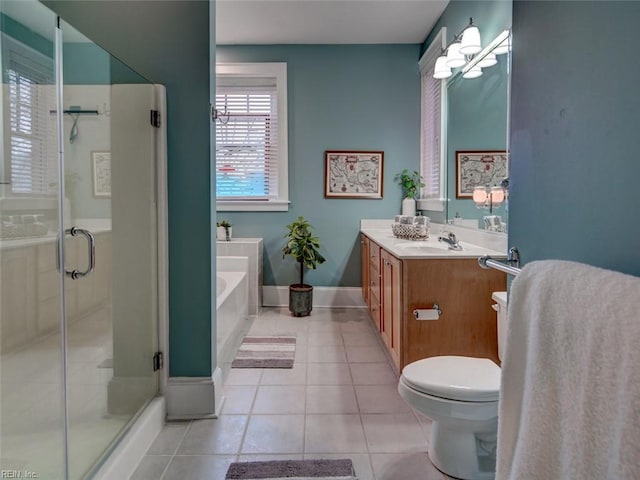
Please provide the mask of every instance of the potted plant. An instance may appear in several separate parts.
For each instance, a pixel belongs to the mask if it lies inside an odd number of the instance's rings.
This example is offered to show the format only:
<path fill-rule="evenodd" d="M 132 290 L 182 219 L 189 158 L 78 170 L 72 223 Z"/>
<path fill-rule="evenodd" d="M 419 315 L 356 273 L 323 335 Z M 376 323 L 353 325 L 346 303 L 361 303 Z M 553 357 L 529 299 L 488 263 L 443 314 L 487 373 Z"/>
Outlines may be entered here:
<path fill-rule="evenodd" d="M 305 267 L 311 269 L 315 269 L 317 265 L 325 262 L 325 258 L 318 252 L 320 247 L 318 238 L 311 233 L 312 226 L 300 215 L 296 220 L 287 226 L 288 232 L 285 236 L 287 242 L 283 249 L 283 259 L 287 255 L 291 255 L 300 265 L 300 283 L 289 285 L 289 309 L 294 316 L 308 316 L 312 309 L 312 301 L 313 287 L 304 283 L 303 279 Z"/>
<path fill-rule="evenodd" d="M 227 220 L 223 220 L 216 223 L 217 228 L 216 233 L 217 240 L 221 240 L 230 241 L 232 234 L 232 226 Z"/>
<path fill-rule="evenodd" d="M 425 186 L 422 176 L 416 171 L 410 172 L 406 168 L 395 176 L 395 180 L 401 185 L 403 191 L 402 214 L 411 216 L 415 215 L 416 209 L 416 204 L 415 199 L 418 197 L 420 188 Z"/>

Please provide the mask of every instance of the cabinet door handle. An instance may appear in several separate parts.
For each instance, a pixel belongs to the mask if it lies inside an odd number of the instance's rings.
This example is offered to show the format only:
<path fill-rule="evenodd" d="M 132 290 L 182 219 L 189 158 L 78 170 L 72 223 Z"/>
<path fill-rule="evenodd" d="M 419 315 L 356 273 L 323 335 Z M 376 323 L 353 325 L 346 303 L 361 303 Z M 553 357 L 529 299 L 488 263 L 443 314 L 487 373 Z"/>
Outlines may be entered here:
<path fill-rule="evenodd" d="M 75 280 L 88 275 L 94 271 L 95 267 L 95 237 L 90 231 L 76 227 L 72 227 L 72 228 L 65 230 L 65 234 L 68 234 L 72 236 L 83 235 L 88 239 L 88 268 L 84 271 L 80 271 L 75 269 L 71 271 L 65 270 L 65 274 Z"/>

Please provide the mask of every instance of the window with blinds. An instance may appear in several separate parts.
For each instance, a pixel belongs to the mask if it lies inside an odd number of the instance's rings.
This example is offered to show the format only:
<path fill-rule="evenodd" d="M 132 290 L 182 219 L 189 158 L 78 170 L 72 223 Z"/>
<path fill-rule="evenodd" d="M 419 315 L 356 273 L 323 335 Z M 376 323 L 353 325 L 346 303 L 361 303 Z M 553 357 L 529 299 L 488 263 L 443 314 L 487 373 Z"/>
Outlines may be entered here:
<path fill-rule="evenodd" d="M 11 184 L 11 191 L 16 194 L 37 194 L 46 195 L 55 194 L 58 182 L 57 175 L 55 117 L 49 114 L 55 103 L 55 97 L 52 60 L 44 55 L 4 35 L 2 36 L 5 82 L 7 86 L 7 101 L 5 114 L 9 124 L 9 140 L 7 145 L 9 162 L 9 176 Z"/>
<path fill-rule="evenodd" d="M 287 175 L 286 144 L 283 150 L 283 125 L 286 131 L 286 123 L 282 121 L 281 105 L 283 105 L 281 95 L 286 95 L 279 83 L 278 77 L 259 73 L 259 67 L 254 75 L 248 75 L 241 69 L 235 74 L 220 75 L 216 77 L 216 108 L 219 114 L 215 124 L 216 132 L 216 196 L 218 207 L 222 204 L 225 208 L 217 209 L 254 210 L 256 204 L 281 204 L 287 201 L 286 194 Z M 252 64 L 240 64 L 246 67 Z"/>
<path fill-rule="evenodd" d="M 446 91 L 446 81 L 433 78 L 435 63 L 443 48 L 446 32 L 443 28 L 435 38 L 423 56 L 420 61 L 421 83 L 421 172 L 425 185 L 422 189 L 420 207 L 425 210 L 444 211 L 444 192 L 445 166 L 444 121 L 443 108 Z"/>

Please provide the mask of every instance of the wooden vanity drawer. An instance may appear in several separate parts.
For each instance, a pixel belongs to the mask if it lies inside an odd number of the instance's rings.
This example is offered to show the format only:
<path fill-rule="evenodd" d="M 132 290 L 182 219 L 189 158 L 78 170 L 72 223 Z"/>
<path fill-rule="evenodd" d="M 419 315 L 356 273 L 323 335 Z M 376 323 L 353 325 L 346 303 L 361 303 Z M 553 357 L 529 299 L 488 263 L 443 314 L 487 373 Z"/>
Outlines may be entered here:
<path fill-rule="evenodd" d="M 369 259 L 370 269 L 374 269 L 378 271 L 380 270 L 380 246 L 374 242 L 370 240 L 369 249 Z"/>
<path fill-rule="evenodd" d="M 379 298 L 378 293 L 372 290 L 371 289 L 369 300 L 370 300 L 369 307 L 370 312 L 373 323 L 378 332 L 380 328 L 381 310 L 381 304 Z"/>

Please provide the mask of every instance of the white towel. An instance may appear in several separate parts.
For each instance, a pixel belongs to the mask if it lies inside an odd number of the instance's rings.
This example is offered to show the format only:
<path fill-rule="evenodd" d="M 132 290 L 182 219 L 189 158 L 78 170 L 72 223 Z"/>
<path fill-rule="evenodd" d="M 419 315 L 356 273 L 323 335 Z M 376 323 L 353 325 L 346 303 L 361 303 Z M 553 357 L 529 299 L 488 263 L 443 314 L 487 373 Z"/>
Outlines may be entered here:
<path fill-rule="evenodd" d="M 505 480 L 640 479 L 640 278 L 567 261 L 540 261 L 527 264 L 512 284 L 508 307 L 507 345 L 502 365 L 502 388 L 500 397 L 497 466 L 496 480 Z"/>

